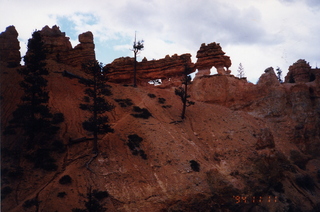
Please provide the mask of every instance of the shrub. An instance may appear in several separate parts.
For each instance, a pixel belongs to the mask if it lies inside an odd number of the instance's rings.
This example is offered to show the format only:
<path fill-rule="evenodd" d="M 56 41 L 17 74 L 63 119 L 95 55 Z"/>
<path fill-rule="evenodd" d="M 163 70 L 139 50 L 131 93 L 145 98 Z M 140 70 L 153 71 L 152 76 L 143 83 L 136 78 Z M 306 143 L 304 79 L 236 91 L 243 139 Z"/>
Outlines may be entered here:
<path fill-rule="evenodd" d="M 58 196 L 56 197 L 63 198 L 68 194 L 65 192 L 60 192 L 56 195 Z"/>
<path fill-rule="evenodd" d="M 120 106 L 121 107 L 126 107 L 134 105 L 133 104 L 131 99 L 127 98 L 128 99 L 114 99 Z"/>
<path fill-rule="evenodd" d="M 190 163 L 190 165 L 193 171 L 198 172 L 200 171 L 200 165 L 197 161 L 193 160 L 191 160 Z"/>
<path fill-rule="evenodd" d="M 130 114 L 133 116 L 137 118 L 140 118 L 147 119 L 153 115 L 145 108 L 141 108 L 137 106 L 134 106 L 133 109 L 134 112 L 136 112 L 136 114 Z"/>
<path fill-rule="evenodd" d="M 64 176 L 60 178 L 59 183 L 63 185 L 67 184 L 71 184 L 72 182 L 72 178 L 68 175 L 64 175 Z"/>
<path fill-rule="evenodd" d="M 157 96 L 154 94 L 149 93 L 148 96 L 151 98 L 155 98 Z"/>
<path fill-rule="evenodd" d="M 164 104 L 166 101 L 166 99 L 162 98 L 158 98 L 158 102 L 161 104 Z"/>
<path fill-rule="evenodd" d="M 143 150 L 142 151 L 140 147 L 140 143 L 141 143 L 143 139 L 141 137 L 136 134 L 133 134 L 128 136 L 128 140 L 127 145 L 131 151 L 133 155 L 140 155 L 142 159 L 147 160 L 147 156 Z"/>
<path fill-rule="evenodd" d="M 108 197 L 109 195 L 110 194 L 106 191 L 100 191 L 94 190 L 93 192 L 93 196 L 98 200 L 100 201 L 101 200 Z"/>
<path fill-rule="evenodd" d="M 35 198 L 28 200 L 24 202 L 23 207 L 26 208 L 31 208 L 33 206 L 38 206 L 40 202 Z"/>

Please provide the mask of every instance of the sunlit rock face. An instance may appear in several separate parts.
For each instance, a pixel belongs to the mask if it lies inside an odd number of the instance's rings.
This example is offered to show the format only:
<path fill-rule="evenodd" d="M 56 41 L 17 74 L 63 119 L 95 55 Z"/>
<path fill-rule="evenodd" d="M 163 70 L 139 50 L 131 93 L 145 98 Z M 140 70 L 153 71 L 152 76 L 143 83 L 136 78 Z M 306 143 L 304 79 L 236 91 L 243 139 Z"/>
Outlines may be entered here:
<path fill-rule="evenodd" d="M 186 54 L 178 55 L 176 54 L 172 56 L 167 55 L 165 58 L 157 60 L 152 60 L 148 61 L 145 57 L 141 62 L 137 62 L 137 80 L 141 85 L 151 80 L 161 79 L 163 83 L 167 84 L 171 81 L 177 77 L 181 78 L 186 66 L 190 67 L 188 74 L 194 72 L 194 65 L 191 61 L 191 54 Z M 103 68 L 107 75 L 109 82 L 128 83 L 132 83 L 134 72 L 134 58 L 125 57 L 115 59 L 112 63 L 108 64 Z"/>
<path fill-rule="evenodd" d="M 231 62 L 230 57 L 225 55 L 225 52 L 223 52 L 221 47 L 219 43 L 214 42 L 207 45 L 203 43 L 197 53 L 197 57 L 196 68 L 199 70 L 200 74 L 203 70 L 210 70 L 214 66 L 217 70 L 218 74 L 223 75 L 229 75 L 230 73 L 231 72 L 227 69 L 231 66 Z M 207 71 L 206 71 L 202 74 L 207 74 Z"/>
<path fill-rule="evenodd" d="M 18 39 L 18 33 L 15 28 L 14 26 L 8 26 L 5 31 L 0 34 L 0 63 L 1 63 L 5 66 L 11 67 L 15 67 L 20 65 L 21 58 L 20 51 L 20 47 Z"/>
<path fill-rule="evenodd" d="M 82 64 L 95 59 L 95 53 L 94 48 L 95 48 L 93 35 L 90 31 L 83 33 L 79 35 L 79 44 L 73 48 L 69 40 L 69 37 L 66 37 L 64 32 L 61 32 L 58 26 L 53 26 L 52 28 L 45 26 L 40 32 L 42 36 L 45 47 L 47 51 L 47 58 L 62 63 L 76 67 L 81 67 Z"/>

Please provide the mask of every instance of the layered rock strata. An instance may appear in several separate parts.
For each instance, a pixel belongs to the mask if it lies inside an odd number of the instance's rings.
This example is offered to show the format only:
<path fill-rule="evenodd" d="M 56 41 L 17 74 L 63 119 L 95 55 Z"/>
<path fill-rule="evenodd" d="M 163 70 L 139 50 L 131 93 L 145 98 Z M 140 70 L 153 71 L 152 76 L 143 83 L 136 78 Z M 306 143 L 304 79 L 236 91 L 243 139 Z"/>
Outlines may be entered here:
<path fill-rule="evenodd" d="M 137 62 L 137 81 L 141 83 L 146 83 L 149 81 L 154 80 L 161 79 L 162 84 L 170 84 L 170 82 L 175 81 L 175 78 L 180 78 L 183 74 L 185 70 L 186 66 L 191 67 L 189 74 L 195 71 L 194 65 L 191 61 L 191 54 L 184 54 L 179 56 L 176 54 L 172 56 L 167 55 L 164 59 L 154 60 L 148 61 L 145 57 L 141 62 Z M 107 74 L 108 80 L 111 82 L 131 83 L 133 78 L 134 58 L 127 57 L 124 57 L 116 59 L 111 63 L 106 65 L 103 69 Z"/>

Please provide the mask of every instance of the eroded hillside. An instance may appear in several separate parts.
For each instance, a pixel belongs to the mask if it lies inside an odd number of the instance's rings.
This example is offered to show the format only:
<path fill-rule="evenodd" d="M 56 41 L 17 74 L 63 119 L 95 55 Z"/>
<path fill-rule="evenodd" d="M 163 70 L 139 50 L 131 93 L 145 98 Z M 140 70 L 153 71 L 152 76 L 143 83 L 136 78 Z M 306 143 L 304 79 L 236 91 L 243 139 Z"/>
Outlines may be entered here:
<path fill-rule="evenodd" d="M 79 79 L 66 76 L 64 70 L 79 76 L 87 77 L 79 68 L 51 59 L 46 61 L 49 72 L 48 76 L 49 106 L 52 111 L 64 114 L 64 120 L 56 137 L 56 147 L 49 150 L 58 169 L 35 168 L 35 162 L 28 157 L 34 150 L 18 146 L 25 137 L 21 134 L 1 136 L 2 160 L 2 211 L 88 211 L 89 205 L 93 211 L 180 211 L 319 211 L 320 183 L 320 159 L 318 154 L 320 147 L 320 95 L 319 76 L 310 82 L 288 83 L 279 84 L 273 70 L 268 69 L 262 76 L 258 84 L 254 85 L 231 75 L 197 76 L 190 86 L 191 99 L 195 104 L 187 108 L 186 117 L 183 121 L 180 117 L 182 106 L 181 100 L 175 93 L 175 85 L 167 86 L 140 85 L 136 88 L 122 83 L 109 83 L 112 94 L 106 99 L 116 107 L 107 114 L 114 132 L 100 136 L 99 145 L 100 154 L 90 164 L 90 170 L 85 166 L 92 158 L 92 135 L 82 128 L 82 122 L 90 115 L 79 108 L 84 98 L 84 85 L 79 83 Z M 23 92 L 18 84 L 22 79 L 16 70 L 21 67 L 13 68 L 1 65 L 1 120 L 2 130 L 7 126 Z M 38 159 L 45 158 L 40 155 Z"/>

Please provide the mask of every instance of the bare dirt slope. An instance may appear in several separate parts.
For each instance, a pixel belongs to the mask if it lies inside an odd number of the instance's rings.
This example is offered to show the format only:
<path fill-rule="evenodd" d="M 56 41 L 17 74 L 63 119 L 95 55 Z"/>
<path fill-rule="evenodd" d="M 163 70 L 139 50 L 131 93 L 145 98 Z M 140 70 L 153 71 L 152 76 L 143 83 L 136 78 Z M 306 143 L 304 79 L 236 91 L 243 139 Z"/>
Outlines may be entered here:
<path fill-rule="evenodd" d="M 79 211 L 84 210 L 89 199 L 88 193 L 105 192 L 109 194 L 99 200 L 97 204 L 111 211 L 297 211 L 316 211 L 319 207 L 320 187 L 319 180 L 320 160 L 309 147 L 312 140 L 314 150 L 318 131 L 311 127 L 301 127 L 313 132 L 304 132 L 303 135 L 313 139 L 301 138 L 297 119 L 287 111 L 292 111 L 292 99 L 281 104 L 288 110 L 274 116 L 267 116 L 272 98 L 268 96 L 262 96 L 258 99 L 248 99 L 248 106 L 234 107 L 234 103 L 230 104 L 201 101 L 191 97 L 195 104 L 187 108 L 186 118 L 183 122 L 180 118 L 182 105 L 179 97 L 174 94 L 174 88 L 161 89 L 152 86 L 134 87 L 117 84 L 110 84 L 113 95 L 108 97 L 109 102 L 115 105 L 115 109 L 108 114 L 114 132 L 101 136 L 99 143 L 100 154 L 90 165 L 91 171 L 84 166 L 92 157 L 90 140 L 70 145 L 70 141 L 80 138 L 91 137 L 82 127 L 82 122 L 90 115 L 78 108 L 82 102 L 84 86 L 75 79 L 66 78 L 60 73 L 65 70 L 79 74 L 78 70 L 48 60 L 50 71 L 48 89 L 50 93 L 49 107 L 55 112 L 62 112 L 66 119 L 61 125 L 58 137 L 65 145 L 65 151 L 54 154 L 58 167 L 57 171 L 46 171 L 34 168 L 22 155 L 20 160 L 13 160 L 11 154 L 5 154 L 16 148 L 18 139 L 22 139 L 22 135 L 8 136 L 1 136 L 2 152 L 2 188 L 9 187 L 13 190 L 2 199 L 2 211 Z M 2 129 L 7 125 L 22 93 L 18 85 L 20 77 L 13 68 L 1 73 L 1 119 Z M 129 135 L 139 136 L 142 140 L 139 147 L 136 147 L 137 154 L 128 147 Z M 135 106 L 146 109 L 153 115 L 147 119 L 133 117 Z M 319 106 L 317 102 L 309 110 L 313 111 L 316 117 L 314 121 L 305 124 L 318 123 Z M 16 166 L 23 168 L 23 175 L 14 176 Z M 61 179 L 67 175 L 71 180 L 64 183 Z M 240 110 L 233 110 L 229 108 L 243 108 Z M 127 104 L 131 99 L 132 105 Z M 305 107 L 301 102 L 300 107 Z"/>

